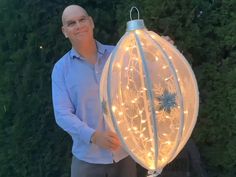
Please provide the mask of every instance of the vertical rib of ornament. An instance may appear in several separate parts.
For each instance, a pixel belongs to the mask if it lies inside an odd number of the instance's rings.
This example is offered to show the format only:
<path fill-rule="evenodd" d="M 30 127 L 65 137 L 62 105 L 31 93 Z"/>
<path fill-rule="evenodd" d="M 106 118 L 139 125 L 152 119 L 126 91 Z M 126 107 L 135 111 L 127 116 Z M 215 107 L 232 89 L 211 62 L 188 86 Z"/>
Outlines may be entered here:
<path fill-rule="evenodd" d="M 197 81 L 193 71 L 191 68 L 191 65 L 189 63 L 182 54 L 175 48 L 177 47 L 171 46 L 172 50 L 176 53 L 177 56 L 181 58 L 184 58 L 182 61 L 186 66 L 187 69 L 191 76 L 194 89 L 196 94 L 192 95 L 195 97 L 195 104 L 193 117 L 195 118 L 194 121 L 192 121 L 190 126 L 188 126 L 193 128 L 191 129 L 189 128 L 186 132 L 184 136 L 185 136 L 186 141 L 180 141 L 180 143 L 177 151 L 175 151 L 175 153 L 171 160 L 171 161 L 177 156 L 180 151 L 184 146 L 191 135 L 194 126 L 191 125 L 195 125 L 197 120 L 196 118 L 198 114 L 199 104 L 199 96 L 195 96 L 199 94 L 197 83 Z M 184 120 L 186 120 L 186 116 L 184 116 Z M 184 121 L 183 125 L 183 127 L 185 123 Z M 152 31 L 151 33 L 153 33 Z"/>
<path fill-rule="evenodd" d="M 126 37 L 131 33 L 127 32 L 125 34 L 120 40 L 113 51 L 112 52 L 109 65 L 107 77 L 107 97 L 108 107 L 110 114 L 110 118 L 111 116 L 112 123 L 116 132 L 120 139 L 123 146 L 131 157 L 141 164 L 142 166 L 146 167 L 146 165 L 141 162 L 133 153 L 128 147 L 126 143 L 125 142 L 124 138 L 119 130 L 118 125 L 116 121 L 115 117 L 112 110 L 112 104 L 111 91 L 112 69 L 116 54 L 117 54 L 117 51 L 120 47 L 120 43 L 121 45 L 122 41 L 126 39 Z M 135 138 L 132 137 L 133 141 L 136 142 Z"/>
<path fill-rule="evenodd" d="M 125 39 L 128 34 L 129 33 L 125 33 L 125 34 L 118 43 L 115 48 L 112 52 L 109 65 L 107 77 L 107 98 L 108 106 L 110 114 L 114 128 L 121 141 L 121 142 L 126 149 L 129 153 L 130 155 L 130 153 L 129 149 L 128 149 L 123 137 L 122 136 L 119 130 L 118 125 L 116 121 L 115 117 L 112 110 L 112 106 L 111 89 L 112 72 L 112 69 L 115 57 L 117 53 L 117 49 L 118 50 L 123 39 Z"/>
<path fill-rule="evenodd" d="M 149 134 L 149 138 L 150 136 L 152 139 L 153 135 L 151 135 L 155 133 L 156 132 L 152 133 L 152 120 L 148 119 L 148 118 L 152 116 L 149 112 L 149 110 L 148 105 L 149 105 L 147 96 L 146 92 L 145 92 L 143 100 L 144 104 L 144 108 L 146 115 Z M 137 61 L 140 63 L 138 64 L 140 73 L 139 76 L 140 74 L 140 79 L 142 87 L 145 88 L 146 88 L 146 83 L 145 85 L 144 76 L 142 79 L 142 76 L 146 75 L 144 74 L 145 72 L 143 70 L 142 63 L 142 59 Z M 155 147 L 154 143 L 156 142 L 152 141 L 151 144 L 152 142 L 153 147 Z M 134 30 L 132 33 L 134 36 L 135 38 L 135 36 L 134 32 L 135 34 Z M 140 52 L 139 53 L 140 55 Z"/>
<path fill-rule="evenodd" d="M 136 149 L 137 148 L 141 146 L 139 145 L 140 143 L 141 142 L 137 141 L 133 134 L 132 134 L 131 138 L 136 145 Z M 123 99 L 123 94 L 121 90 L 121 86 L 119 89 L 119 93 L 121 98 L 122 101 Z M 132 32 L 127 32 L 127 37 L 131 37 L 129 36 L 133 35 Z M 123 119 L 127 121 L 124 122 L 128 122 L 128 117 L 124 115 Z M 122 77 L 121 73 L 122 74 L 120 71 L 119 75 L 120 79 L 118 79 L 120 83 L 121 84 L 120 80 L 121 82 L 121 75 Z M 136 160 L 142 164 L 139 159 Z M 125 38 L 124 37 L 122 41 L 127 39 Z M 129 126 L 127 129 L 130 128 Z M 129 59 L 130 61 L 130 58 Z"/>
<path fill-rule="evenodd" d="M 136 137 L 135 139 L 134 136 L 132 136 L 132 139 L 136 146 L 137 149 L 137 146 L 140 150 L 141 149 L 140 145 L 140 141 L 137 141 Z M 131 32 L 127 32 L 130 34 L 127 36 L 131 37 L 135 38 L 134 37 L 133 31 L 129 31 Z M 121 91 L 120 89 L 120 91 L 122 99 L 123 101 L 123 93 Z M 128 118 L 127 116 L 123 116 L 125 117 L 123 118 L 127 120 L 126 122 L 128 122 Z M 140 77 L 141 81 L 142 83 L 143 81 Z M 120 74 L 121 76 L 121 71 Z M 128 56 L 130 57 L 130 55 Z M 130 60 L 130 58 L 128 59 Z M 143 83 L 142 85 L 144 85 Z"/>
<path fill-rule="evenodd" d="M 157 169 L 158 157 L 158 140 L 157 133 L 158 129 L 157 128 L 156 117 L 154 105 L 154 98 L 153 94 L 152 83 L 150 78 L 148 69 L 147 64 L 145 60 L 145 56 L 142 48 L 140 40 L 137 34 L 134 32 L 135 37 L 137 45 L 139 50 L 138 49 L 142 62 L 143 66 L 143 70 L 146 77 L 145 81 L 146 87 L 147 85 L 147 90 L 149 98 L 149 102 L 151 110 L 151 116 L 153 131 L 154 139 L 154 143 L 155 155 L 154 159 L 155 165 L 155 169 Z"/>
<path fill-rule="evenodd" d="M 180 141 L 182 136 L 184 123 L 184 111 L 183 102 L 183 98 L 180 87 L 178 82 L 178 78 L 173 65 L 167 54 L 163 49 L 158 42 L 153 39 L 148 33 L 147 31 L 144 31 L 145 35 L 152 43 L 158 47 L 163 54 L 165 56 L 163 57 L 165 61 L 169 64 L 170 68 L 171 71 L 174 77 L 174 81 L 177 92 L 178 97 L 179 95 L 180 105 L 180 127 L 178 132 L 177 141 L 175 147 L 172 152 L 171 155 L 167 161 L 167 162 L 172 159 L 175 154 L 175 152 L 177 149 L 181 141 Z"/>

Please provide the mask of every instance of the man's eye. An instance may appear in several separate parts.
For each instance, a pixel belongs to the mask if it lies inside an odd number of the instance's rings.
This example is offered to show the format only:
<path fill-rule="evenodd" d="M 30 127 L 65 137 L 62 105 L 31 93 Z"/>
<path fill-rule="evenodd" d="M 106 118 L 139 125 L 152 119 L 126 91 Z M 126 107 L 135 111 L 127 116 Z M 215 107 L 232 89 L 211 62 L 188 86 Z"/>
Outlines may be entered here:
<path fill-rule="evenodd" d="M 74 22 L 70 22 L 69 21 L 68 26 L 72 26 L 76 23 Z"/>
<path fill-rule="evenodd" d="M 78 21 L 81 23 L 85 22 L 86 20 L 86 18 L 82 18 Z"/>
<path fill-rule="evenodd" d="M 82 22 L 86 19 L 81 19 L 78 21 Z"/>

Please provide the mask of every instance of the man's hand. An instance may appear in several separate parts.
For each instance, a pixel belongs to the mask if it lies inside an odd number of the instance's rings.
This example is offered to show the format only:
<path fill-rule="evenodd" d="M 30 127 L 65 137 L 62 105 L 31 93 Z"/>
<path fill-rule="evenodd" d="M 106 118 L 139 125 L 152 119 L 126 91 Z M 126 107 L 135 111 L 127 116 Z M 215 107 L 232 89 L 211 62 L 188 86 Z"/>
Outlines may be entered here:
<path fill-rule="evenodd" d="M 174 45 L 174 41 L 168 36 L 160 36 L 163 38 L 173 45 Z"/>
<path fill-rule="evenodd" d="M 118 137 L 114 132 L 110 131 L 105 131 L 103 132 L 99 131 L 95 131 L 95 133 L 93 134 L 91 139 L 92 143 L 93 143 L 103 148 L 113 151 L 117 150 L 120 146 L 120 141 Z"/>

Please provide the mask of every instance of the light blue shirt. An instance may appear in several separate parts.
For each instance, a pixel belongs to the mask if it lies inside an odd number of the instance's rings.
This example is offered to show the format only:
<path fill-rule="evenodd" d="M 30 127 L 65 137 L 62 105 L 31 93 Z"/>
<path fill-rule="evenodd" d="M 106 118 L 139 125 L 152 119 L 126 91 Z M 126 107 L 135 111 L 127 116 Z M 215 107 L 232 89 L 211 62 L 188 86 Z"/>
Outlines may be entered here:
<path fill-rule="evenodd" d="M 56 121 L 59 126 L 71 135 L 73 142 L 72 151 L 73 155 L 79 159 L 90 163 L 105 164 L 113 163 L 113 161 L 118 161 L 126 157 L 127 153 L 121 148 L 114 152 L 109 151 L 91 143 L 90 142 L 91 135 L 97 130 L 102 131 L 108 129 L 102 114 L 102 109 L 99 98 L 99 84 L 103 68 L 108 58 L 114 47 L 115 46 L 104 45 L 98 42 L 96 42 L 98 50 L 98 55 L 97 63 L 94 65 L 90 64 L 76 52 L 73 48 L 60 59 L 54 66 L 52 74 L 52 92 L 54 111 Z"/>

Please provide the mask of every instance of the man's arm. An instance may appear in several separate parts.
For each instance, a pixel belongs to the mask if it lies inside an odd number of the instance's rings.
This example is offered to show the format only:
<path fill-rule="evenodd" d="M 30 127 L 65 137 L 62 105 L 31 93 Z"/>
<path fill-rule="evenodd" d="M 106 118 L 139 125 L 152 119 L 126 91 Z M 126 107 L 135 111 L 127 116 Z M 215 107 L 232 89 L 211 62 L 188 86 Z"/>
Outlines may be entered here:
<path fill-rule="evenodd" d="M 55 118 L 57 123 L 61 128 L 67 132 L 74 138 L 78 138 L 82 140 L 86 143 L 92 143 L 97 145 L 105 149 L 111 150 L 115 150 L 119 148 L 120 146 L 120 142 L 118 137 L 114 132 L 108 131 L 96 131 L 93 129 L 89 127 L 83 122 L 75 115 L 75 109 L 71 101 L 67 90 L 65 84 L 64 76 L 63 75 L 63 71 L 60 67 L 56 66 L 55 66 L 52 73 L 52 93 L 53 103 Z"/>
<path fill-rule="evenodd" d="M 78 138 L 82 140 L 86 143 L 90 143 L 90 140 L 92 135 L 95 131 L 95 130 L 89 127 L 83 122 L 75 115 L 75 109 L 70 99 L 68 92 L 66 88 L 63 72 L 59 65 L 55 65 L 52 74 L 52 95 L 54 111 L 56 122 L 61 128 L 67 132 L 74 138 Z"/>

